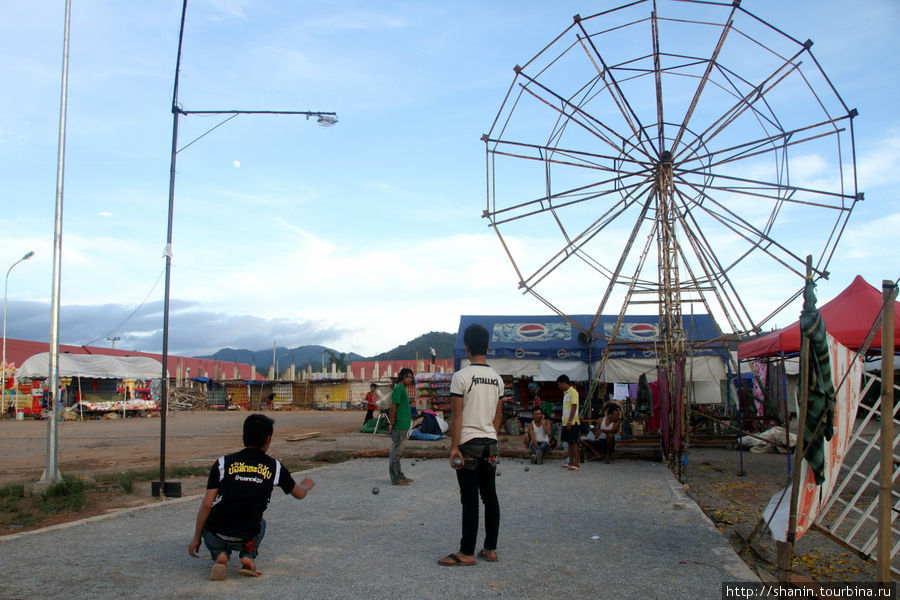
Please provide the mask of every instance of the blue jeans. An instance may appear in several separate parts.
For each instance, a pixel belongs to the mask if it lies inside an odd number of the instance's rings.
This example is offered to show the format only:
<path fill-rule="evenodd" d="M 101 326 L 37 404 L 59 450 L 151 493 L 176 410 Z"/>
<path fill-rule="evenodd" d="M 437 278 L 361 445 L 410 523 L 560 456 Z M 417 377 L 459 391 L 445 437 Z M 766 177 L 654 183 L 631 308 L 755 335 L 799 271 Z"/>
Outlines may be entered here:
<path fill-rule="evenodd" d="M 403 456 L 407 439 L 408 430 L 402 430 L 392 429 L 391 434 L 392 442 L 389 453 L 389 471 L 392 484 L 406 479 L 405 475 L 401 471 L 400 460 Z"/>
<path fill-rule="evenodd" d="M 536 453 L 539 449 L 542 455 L 546 455 L 549 450 L 549 442 L 541 442 L 537 447 L 534 442 L 530 442 L 530 453 Z"/>
<path fill-rule="evenodd" d="M 255 537 L 248 541 L 238 540 L 232 541 L 223 539 L 205 528 L 202 535 L 205 544 L 211 556 L 212 560 L 216 560 L 219 555 L 224 552 L 229 558 L 232 551 L 239 552 L 239 558 L 248 557 L 255 560 L 258 554 L 258 549 L 266 530 L 266 521 L 261 519 L 259 533 Z"/>

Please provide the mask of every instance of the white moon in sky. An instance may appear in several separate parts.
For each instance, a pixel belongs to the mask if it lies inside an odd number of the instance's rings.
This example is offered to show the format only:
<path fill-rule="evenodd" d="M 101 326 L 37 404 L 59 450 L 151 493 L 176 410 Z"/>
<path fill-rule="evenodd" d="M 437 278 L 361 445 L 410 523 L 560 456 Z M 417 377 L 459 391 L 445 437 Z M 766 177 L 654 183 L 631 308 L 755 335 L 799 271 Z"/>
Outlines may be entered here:
<path fill-rule="evenodd" d="M 235 168 L 239 168 L 240 166 L 240 162 L 236 160 L 232 163 Z"/>

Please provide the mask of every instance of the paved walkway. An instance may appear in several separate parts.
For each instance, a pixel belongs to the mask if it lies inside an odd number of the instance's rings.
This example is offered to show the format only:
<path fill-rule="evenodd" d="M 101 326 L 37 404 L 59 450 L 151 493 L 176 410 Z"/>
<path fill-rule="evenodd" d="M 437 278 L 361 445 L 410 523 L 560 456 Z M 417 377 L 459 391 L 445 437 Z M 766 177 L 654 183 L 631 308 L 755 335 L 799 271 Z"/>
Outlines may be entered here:
<path fill-rule="evenodd" d="M 149 508 L 121 512 L 107 518 L 0 538 L 4 569 L 0 598 L 46 599 L 55 598 L 267 598 L 360 599 L 453 598 L 567 599 L 584 598 L 685 599 L 720 598 L 722 581 L 758 581 L 698 507 L 682 493 L 662 464 L 625 460 L 611 465 L 588 463 L 579 473 L 560 469 L 558 462 L 535 466 L 517 458 L 502 461 L 498 486 L 501 504 L 500 561 L 468 567 L 440 567 L 436 559 L 458 548 L 461 511 L 455 477 L 446 460 L 403 460 L 405 473 L 416 481 L 408 487 L 388 485 L 386 458 L 349 461 L 308 472 L 318 485 L 306 500 L 297 501 L 276 491 L 266 516 L 269 526 L 257 565 L 265 575 L 254 579 L 234 574 L 234 558 L 226 582 L 208 582 L 210 559 L 197 560 L 186 553 L 200 497 L 163 501 Z"/>

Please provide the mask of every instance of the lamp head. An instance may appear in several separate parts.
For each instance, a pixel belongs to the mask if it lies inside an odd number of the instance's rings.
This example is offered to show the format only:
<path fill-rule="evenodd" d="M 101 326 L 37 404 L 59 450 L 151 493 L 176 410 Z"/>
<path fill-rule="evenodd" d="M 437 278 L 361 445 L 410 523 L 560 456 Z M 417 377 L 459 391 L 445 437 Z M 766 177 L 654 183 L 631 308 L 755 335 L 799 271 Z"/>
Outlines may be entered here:
<path fill-rule="evenodd" d="M 35 254 L 34 251 L 29 251 L 29 252 L 25 254 L 22 258 L 22 260 L 26 260 L 31 258 Z"/>
<path fill-rule="evenodd" d="M 339 121 L 336 115 L 323 115 L 318 116 L 317 122 L 320 126 L 325 127 L 330 127 L 338 123 Z"/>

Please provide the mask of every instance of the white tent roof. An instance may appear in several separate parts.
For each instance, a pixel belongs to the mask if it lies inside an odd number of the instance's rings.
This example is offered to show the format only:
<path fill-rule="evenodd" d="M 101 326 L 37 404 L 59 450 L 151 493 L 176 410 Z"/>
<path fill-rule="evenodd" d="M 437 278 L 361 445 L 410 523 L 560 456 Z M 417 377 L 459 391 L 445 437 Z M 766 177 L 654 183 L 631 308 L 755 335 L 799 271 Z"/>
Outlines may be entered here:
<path fill-rule="evenodd" d="M 60 354 L 58 362 L 59 377 L 80 377 L 126 379 L 159 379 L 162 371 L 162 364 L 157 360 L 146 357 L 128 357 L 80 354 Z M 49 353 L 40 353 L 27 358 L 16 371 L 16 377 L 30 377 L 45 378 L 49 377 Z"/>

